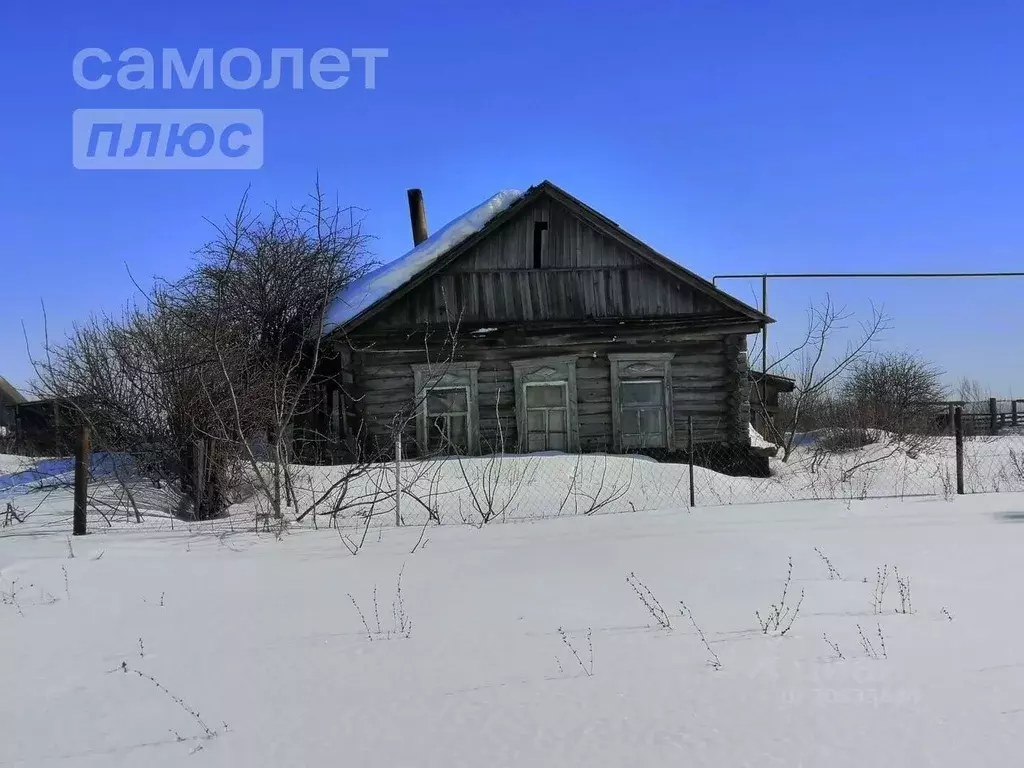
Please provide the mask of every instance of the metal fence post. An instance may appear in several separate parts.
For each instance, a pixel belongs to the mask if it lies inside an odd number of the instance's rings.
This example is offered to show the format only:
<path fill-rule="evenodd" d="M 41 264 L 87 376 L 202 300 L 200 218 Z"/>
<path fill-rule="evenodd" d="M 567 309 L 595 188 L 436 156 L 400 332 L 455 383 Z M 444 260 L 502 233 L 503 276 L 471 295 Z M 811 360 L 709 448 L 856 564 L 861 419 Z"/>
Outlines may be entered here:
<path fill-rule="evenodd" d="M 82 426 L 79 435 L 75 463 L 75 478 L 73 524 L 73 535 L 77 536 L 87 534 L 88 478 L 89 474 L 90 448 L 90 436 L 88 427 Z"/>
<path fill-rule="evenodd" d="M 205 441 L 200 439 L 194 441 L 192 446 L 193 456 L 193 489 L 194 517 L 203 517 L 206 473 L 206 460 Z M 279 498 L 279 487 L 280 479 L 278 470 L 274 472 L 275 498 Z M 275 444 L 275 465 L 280 468 L 280 457 L 277 453 Z M 274 511 L 279 515 L 280 509 Z"/>
<path fill-rule="evenodd" d="M 688 449 L 689 493 L 690 508 L 694 508 L 695 504 L 694 473 L 694 450 L 693 427 L 693 418 L 690 414 L 687 419 L 688 425 Z"/>
<path fill-rule="evenodd" d="M 401 483 L 401 471 L 402 451 L 401 438 L 396 438 L 395 449 L 395 481 L 396 485 L 395 492 L 395 527 L 402 526 L 401 509 L 401 496 L 402 492 Z"/>
<path fill-rule="evenodd" d="M 954 414 L 955 445 L 956 447 L 956 472 L 957 494 L 964 495 L 963 449 L 964 436 L 963 429 L 963 407 L 958 405 L 955 409 Z"/>

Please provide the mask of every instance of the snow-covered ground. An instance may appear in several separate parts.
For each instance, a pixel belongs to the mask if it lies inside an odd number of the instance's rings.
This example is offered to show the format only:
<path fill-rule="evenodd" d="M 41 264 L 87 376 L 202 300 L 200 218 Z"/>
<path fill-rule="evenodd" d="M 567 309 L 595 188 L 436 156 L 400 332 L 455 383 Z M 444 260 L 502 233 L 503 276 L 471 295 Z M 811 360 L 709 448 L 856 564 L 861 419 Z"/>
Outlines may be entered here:
<path fill-rule="evenodd" d="M 957 498 L 781 503 L 551 519 L 519 525 L 444 525 L 419 528 L 378 528 L 354 557 L 332 529 L 295 529 L 281 536 L 254 534 L 231 522 L 100 533 L 70 541 L 62 530 L 8 528 L 0 539 L 0 764 L 24 766 L 303 765 L 410 766 L 947 766 L 1016 764 L 1024 744 L 1024 653 L 1022 649 L 1024 494 L 1001 493 Z M 794 567 L 785 605 L 801 605 L 789 632 L 763 634 L 759 624 L 782 593 L 790 557 Z M 663 607 L 671 628 L 661 628 L 628 582 L 631 572 Z M 903 615 L 895 568 L 911 583 L 911 612 Z M 890 569 L 879 613 L 874 610 L 877 568 Z M 708 644 L 679 609 L 684 600 Z"/>
<path fill-rule="evenodd" d="M 35 463 L 27 457 L 0 453 L 0 475 L 4 475 L 21 471 Z"/>

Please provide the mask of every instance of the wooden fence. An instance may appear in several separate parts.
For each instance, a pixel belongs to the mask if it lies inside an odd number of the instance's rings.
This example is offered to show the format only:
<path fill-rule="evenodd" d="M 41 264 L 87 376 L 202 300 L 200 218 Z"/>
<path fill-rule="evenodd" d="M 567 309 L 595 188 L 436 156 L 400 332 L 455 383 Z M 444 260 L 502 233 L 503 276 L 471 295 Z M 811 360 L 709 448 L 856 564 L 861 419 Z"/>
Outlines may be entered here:
<path fill-rule="evenodd" d="M 920 405 L 936 407 L 936 420 L 941 430 L 953 434 L 955 429 L 954 414 L 956 408 L 960 408 L 964 434 L 977 435 L 981 434 L 996 435 L 1007 428 L 1024 427 L 1024 399 L 1001 400 L 996 398 L 990 398 L 985 402 L 944 401 L 937 403 L 924 403 Z"/>

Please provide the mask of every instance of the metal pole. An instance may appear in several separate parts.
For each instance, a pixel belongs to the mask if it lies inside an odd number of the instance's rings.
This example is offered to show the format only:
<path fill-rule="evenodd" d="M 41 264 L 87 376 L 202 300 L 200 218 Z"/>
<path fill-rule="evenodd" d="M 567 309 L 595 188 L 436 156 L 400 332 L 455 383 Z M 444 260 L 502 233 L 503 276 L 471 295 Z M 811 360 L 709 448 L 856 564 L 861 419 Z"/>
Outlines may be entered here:
<path fill-rule="evenodd" d="M 402 526 L 401 507 L 401 495 L 402 491 L 401 484 L 401 468 L 402 452 L 401 437 L 397 437 L 395 447 L 395 481 L 396 485 L 395 494 L 395 523 L 396 527 Z"/>
<path fill-rule="evenodd" d="M 767 368 L 767 322 L 762 322 L 762 366 L 761 389 L 761 405 L 762 409 L 766 408 L 766 404 L 767 384 L 766 380 Z M 768 285 L 768 280 L 767 275 L 762 275 L 762 310 L 763 314 L 767 315 Z"/>
<path fill-rule="evenodd" d="M 688 415 L 688 441 L 689 449 L 688 453 L 689 473 L 689 502 L 692 509 L 695 505 L 694 470 L 694 449 L 693 426 L 693 419 L 692 415 Z"/>
<path fill-rule="evenodd" d="M 956 406 L 954 413 L 955 445 L 956 445 L 956 471 L 957 495 L 964 495 L 963 452 L 963 410 L 962 406 Z"/>
<path fill-rule="evenodd" d="M 83 426 L 80 431 L 75 462 L 75 478 L 73 524 L 73 535 L 77 536 L 87 534 L 88 478 L 89 473 L 90 447 L 90 435 L 88 427 Z"/>

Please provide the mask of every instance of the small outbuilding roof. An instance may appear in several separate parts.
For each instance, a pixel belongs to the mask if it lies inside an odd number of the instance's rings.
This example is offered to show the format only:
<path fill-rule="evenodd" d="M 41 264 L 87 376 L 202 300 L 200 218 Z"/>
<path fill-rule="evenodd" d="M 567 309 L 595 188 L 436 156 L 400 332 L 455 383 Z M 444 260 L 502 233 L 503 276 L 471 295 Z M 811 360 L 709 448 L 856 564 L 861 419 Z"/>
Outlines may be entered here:
<path fill-rule="evenodd" d="M 18 404 L 26 402 L 26 398 L 12 385 L 2 376 L 0 376 L 0 393 L 9 403 Z"/>

